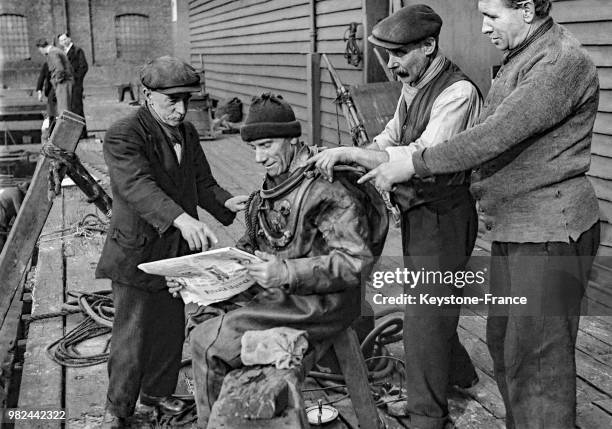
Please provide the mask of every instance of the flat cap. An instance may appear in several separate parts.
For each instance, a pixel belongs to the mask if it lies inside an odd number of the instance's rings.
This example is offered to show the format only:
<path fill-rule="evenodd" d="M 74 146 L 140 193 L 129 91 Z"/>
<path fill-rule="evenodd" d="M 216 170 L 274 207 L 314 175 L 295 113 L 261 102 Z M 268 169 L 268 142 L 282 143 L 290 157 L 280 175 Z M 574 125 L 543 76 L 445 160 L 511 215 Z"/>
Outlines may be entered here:
<path fill-rule="evenodd" d="M 169 56 L 162 56 L 147 62 L 140 70 L 140 79 L 143 85 L 151 90 L 165 94 L 171 94 L 200 91 L 200 79 L 199 75 L 192 66 L 181 60 L 175 57 Z"/>
<path fill-rule="evenodd" d="M 427 37 L 435 37 L 439 35 L 442 24 L 442 18 L 430 7 L 423 4 L 418 4 L 405 7 L 384 19 L 374 26 L 372 33 L 367 39 L 372 43 L 383 48 L 394 49 L 419 41 Z"/>

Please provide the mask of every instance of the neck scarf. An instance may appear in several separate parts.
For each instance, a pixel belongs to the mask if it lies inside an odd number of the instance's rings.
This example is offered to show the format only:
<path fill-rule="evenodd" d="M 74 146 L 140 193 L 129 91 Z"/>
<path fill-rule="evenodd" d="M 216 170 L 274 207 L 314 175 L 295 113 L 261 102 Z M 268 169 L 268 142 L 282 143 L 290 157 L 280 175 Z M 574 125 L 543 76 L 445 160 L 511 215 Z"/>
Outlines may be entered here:
<path fill-rule="evenodd" d="M 152 115 L 160 126 L 165 135 L 172 146 L 177 156 L 177 159 L 180 165 L 182 154 L 182 147 L 184 143 L 184 137 L 181 131 L 179 126 L 172 126 L 164 122 L 159 116 L 153 107 L 146 103 L 147 108 Z"/>
<path fill-rule="evenodd" d="M 407 105 L 409 106 L 417 92 L 424 87 L 441 72 L 446 62 L 446 58 L 439 51 L 419 80 L 412 85 L 403 82 L 402 90 L 402 94 Z"/>

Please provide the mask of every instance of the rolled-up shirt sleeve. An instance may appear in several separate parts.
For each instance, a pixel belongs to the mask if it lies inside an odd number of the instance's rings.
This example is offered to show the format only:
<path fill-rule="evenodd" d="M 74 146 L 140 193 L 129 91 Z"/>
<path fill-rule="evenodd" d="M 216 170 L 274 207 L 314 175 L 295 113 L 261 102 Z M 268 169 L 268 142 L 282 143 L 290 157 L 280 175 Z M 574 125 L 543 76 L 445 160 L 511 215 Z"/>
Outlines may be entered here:
<path fill-rule="evenodd" d="M 385 150 L 386 148 L 398 145 L 400 137 L 399 110 L 405 96 L 401 95 L 393 117 L 387 124 L 382 132 L 373 139 L 373 143 L 368 147 L 371 149 Z"/>

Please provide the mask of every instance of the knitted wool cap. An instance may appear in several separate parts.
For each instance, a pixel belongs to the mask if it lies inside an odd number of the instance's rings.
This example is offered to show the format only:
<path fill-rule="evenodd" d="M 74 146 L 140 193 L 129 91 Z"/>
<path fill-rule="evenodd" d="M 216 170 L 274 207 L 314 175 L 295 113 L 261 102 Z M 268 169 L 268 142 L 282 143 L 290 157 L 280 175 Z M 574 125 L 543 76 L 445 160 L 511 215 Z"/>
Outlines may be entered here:
<path fill-rule="evenodd" d="M 375 25 L 368 40 L 375 45 L 390 49 L 395 49 L 426 38 L 427 37 L 435 37 L 439 35 L 442 24 L 442 18 L 430 7 L 423 4 L 418 4 L 405 7 L 399 10 L 390 16 L 384 19 Z"/>
<path fill-rule="evenodd" d="M 245 123 L 240 130 L 241 136 L 243 140 L 248 142 L 264 138 L 282 138 L 299 137 L 301 134 L 301 124 L 296 120 L 295 115 L 290 105 L 282 99 L 282 96 L 269 93 L 265 93 L 260 96 L 253 98 Z"/>
<path fill-rule="evenodd" d="M 200 77 L 192 66 L 175 57 L 167 56 L 162 56 L 148 62 L 140 69 L 140 78 L 143 85 L 151 90 L 165 94 L 171 94 L 191 92 L 196 92 L 200 91 Z"/>

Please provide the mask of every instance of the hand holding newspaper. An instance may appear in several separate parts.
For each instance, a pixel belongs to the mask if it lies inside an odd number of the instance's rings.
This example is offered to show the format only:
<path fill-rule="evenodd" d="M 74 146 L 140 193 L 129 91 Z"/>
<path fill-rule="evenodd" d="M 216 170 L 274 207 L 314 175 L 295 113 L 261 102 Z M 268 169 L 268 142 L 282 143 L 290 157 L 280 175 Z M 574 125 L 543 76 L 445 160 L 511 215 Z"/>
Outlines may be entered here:
<path fill-rule="evenodd" d="M 140 264 L 138 268 L 147 273 L 151 274 L 177 278 L 184 286 L 180 292 L 182 298 L 185 303 L 193 302 L 203 306 L 226 300 L 246 290 L 256 282 L 247 274 L 246 265 L 263 261 L 256 256 L 232 247 L 226 247 L 189 255 Z"/>

